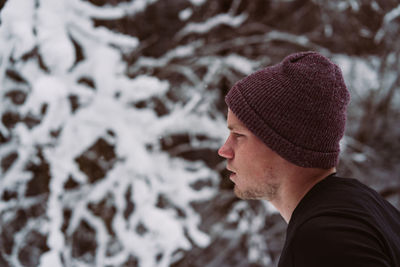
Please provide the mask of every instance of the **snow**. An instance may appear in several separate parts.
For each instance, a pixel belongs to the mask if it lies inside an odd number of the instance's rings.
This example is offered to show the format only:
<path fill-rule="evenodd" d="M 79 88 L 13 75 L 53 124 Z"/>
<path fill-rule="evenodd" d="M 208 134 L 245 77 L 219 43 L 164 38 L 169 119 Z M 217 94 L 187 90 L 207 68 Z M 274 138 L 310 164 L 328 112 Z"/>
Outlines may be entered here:
<path fill-rule="evenodd" d="M 41 163 L 36 155 L 38 146 L 42 149 L 44 160 L 48 163 L 51 176 L 45 214 L 41 217 L 36 229 L 46 237 L 49 250 L 38 259 L 41 267 L 62 266 L 61 255 L 66 263 L 76 266 L 89 266 L 83 260 L 72 257 L 70 240 L 82 221 L 86 222 L 96 231 L 97 248 L 93 264 L 99 266 L 123 264 L 130 255 L 136 255 L 142 266 L 168 266 L 176 259 L 178 250 L 191 250 L 192 242 L 199 247 L 209 245 L 210 239 L 208 235 L 199 230 L 200 217 L 190 204 L 194 201 L 205 201 L 216 193 L 216 186 L 196 190 L 189 185 L 203 179 L 211 180 L 215 186 L 218 176 L 216 172 L 207 168 L 202 161 L 190 162 L 180 158 L 173 158 L 160 148 L 160 138 L 179 133 L 202 134 L 218 141 L 226 130 L 223 118 L 212 119 L 204 113 L 197 114 L 197 109 L 202 107 L 201 96 L 192 92 L 194 98 L 185 105 L 176 105 L 164 116 L 158 118 L 152 107 L 136 108 L 133 104 L 139 101 L 150 101 L 154 96 L 167 100 L 166 95 L 171 86 L 169 82 L 149 75 L 138 75 L 132 78 L 126 75 L 127 66 L 122 57 L 122 53 L 136 49 L 139 45 L 139 39 L 99 27 L 95 28 L 91 18 L 118 17 L 139 12 L 156 1 L 137 1 L 101 9 L 79 0 L 63 1 L 42 0 L 36 7 L 33 1 L 9 0 L 1 14 L 2 24 L 0 30 L 3 50 L 0 69 L 3 76 L 9 62 L 9 55 L 16 59 L 15 66 L 27 82 L 27 100 L 17 109 L 21 116 L 33 116 L 40 119 L 40 123 L 31 128 L 19 122 L 8 134 L 13 136 L 13 142 L 0 155 L 16 151 L 18 158 L 0 181 L 0 193 L 7 189 L 18 189 L 23 194 L 26 184 L 33 176 L 24 168 L 28 162 Z M 89 178 L 79 167 L 75 159 L 91 147 L 100 137 L 114 147 L 116 157 L 103 178 L 92 184 L 88 184 Z M 110 236 L 104 221 L 89 210 L 88 203 L 100 203 L 104 198 L 114 206 L 116 212 L 112 221 L 112 227 L 115 237 Z M 147 59 L 150 64 L 168 64 L 172 59 L 190 56 L 196 47 L 192 44 L 171 50 L 161 60 Z M 47 70 L 43 70 L 35 59 L 19 61 L 21 56 L 31 51 L 36 46 Z M 132 188 L 131 198 L 136 208 L 126 220 L 123 214 L 127 207 L 125 196 L 128 188 Z M 107 255 L 107 246 L 115 238 L 121 247 L 113 256 Z M 163 208 L 157 207 L 157 199 L 162 193 L 171 205 Z M 70 177 L 81 185 L 72 190 L 65 190 L 64 186 Z M 66 208 L 72 211 L 65 233 L 61 229 L 65 223 L 63 212 Z M 75 47 L 72 39 L 82 48 L 83 58 L 77 64 Z M 72 113 L 70 98 L 71 94 L 75 96 L 80 106 Z M 199 142 L 198 147 L 215 148 L 216 142 Z M 13 209 L 13 204 L 0 202 L 1 212 Z M 93 82 L 93 88 L 78 82 L 83 76 Z M 237 68 L 240 57 L 231 57 L 228 63 Z M 143 235 L 136 231 L 138 223 L 142 223 L 147 230 Z M 24 242 L 24 236 L 21 232 L 18 236 L 20 245 Z M 164 254 L 160 262 L 156 260 L 158 253 Z M 242 66 L 242 71 L 248 71 L 250 64 Z M 11 257 L 17 261 L 17 248 Z M 59 131 L 57 138 L 52 135 L 53 131 Z M 30 199 L 23 198 L 20 203 L 26 203 Z M 146 148 L 149 144 L 153 146 L 153 151 Z M 177 209 L 187 216 L 179 216 Z M 43 106 L 47 106 L 46 112 L 42 113 Z M 146 60 L 137 63 L 145 65 Z M 32 218 L 32 224 L 39 221 Z M 34 226 L 27 225 L 27 231 Z M 122 6 L 129 7 L 125 11 Z M 34 37 L 33 30 L 38 33 Z"/>
<path fill-rule="evenodd" d="M 195 6 L 199 6 L 203 5 L 206 1 L 207 0 L 188 0 L 191 4 Z"/>
<path fill-rule="evenodd" d="M 360 6 L 357 0 L 350 0 L 349 3 L 353 11 L 358 12 L 360 10 Z"/>
<path fill-rule="evenodd" d="M 365 162 L 367 160 L 367 156 L 364 154 L 360 153 L 356 153 L 352 155 L 353 160 L 360 163 Z"/>
<path fill-rule="evenodd" d="M 371 6 L 373 10 L 378 12 L 382 9 L 381 8 L 377 2 L 376 1 L 372 1 L 371 4 Z"/>
<path fill-rule="evenodd" d="M 123 102 L 128 103 L 133 103 L 137 101 L 148 99 L 154 96 L 159 96 L 165 94 L 170 87 L 168 81 L 161 81 L 154 77 L 143 75 L 137 77 L 130 81 L 125 79 L 126 84 L 121 92 L 121 98 Z"/>
<path fill-rule="evenodd" d="M 98 19 L 104 19 L 108 20 L 117 19 L 122 17 L 127 14 L 126 13 L 126 6 L 123 7 L 119 6 L 118 7 L 104 6 L 100 7 L 93 5 L 88 2 L 79 0 L 71 0 L 71 5 L 75 11 L 75 12 L 79 12 L 81 15 Z M 134 1 L 137 2 L 142 2 L 140 1 Z"/>
<path fill-rule="evenodd" d="M 12 56 L 17 59 L 34 48 L 35 44 L 35 38 L 33 33 L 32 26 L 34 20 L 34 16 L 33 12 L 35 3 L 29 0 L 14 0 L 12 1 L 7 1 L 4 6 L 1 12 L 1 22 L 0 37 L 2 41 L 0 46 L 2 51 L 6 50 L 7 52 L 12 46 Z M 3 51 L 3 56 L 6 57 L 8 56 Z"/>
<path fill-rule="evenodd" d="M 180 20 L 184 21 L 190 18 L 193 13 L 193 10 L 191 8 L 187 8 L 179 12 L 179 16 Z"/>
<path fill-rule="evenodd" d="M 122 8 L 131 16 L 136 14 L 145 10 L 147 6 L 153 4 L 159 0 L 136 0 L 131 2 L 130 2 L 125 5 L 121 5 L 121 9 Z"/>
<path fill-rule="evenodd" d="M 238 55 L 232 54 L 231 53 L 226 59 L 225 63 L 234 69 L 244 74 L 248 74 L 247 75 L 253 72 L 255 68 L 258 64 L 254 62 L 253 62 L 246 58 Z"/>
<path fill-rule="evenodd" d="M 384 23 L 388 23 L 397 18 L 398 17 L 400 17 L 400 3 L 399 5 L 384 16 Z"/>
<path fill-rule="evenodd" d="M 149 5 L 153 4 L 159 0 L 138 0 L 127 2 L 120 2 L 117 6 L 113 6 L 107 5 L 100 7 L 93 5 L 88 2 L 80 0 L 71 0 L 73 8 L 83 16 L 99 19 L 108 20 L 112 20 L 121 18 L 125 16 L 132 16 L 132 17 L 138 13 L 143 12 Z"/>
<path fill-rule="evenodd" d="M 377 68 L 374 64 L 374 58 L 367 59 L 357 58 L 350 58 L 346 56 L 342 55 L 338 55 L 333 58 L 333 61 L 341 68 L 346 83 L 349 88 L 350 89 L 356 92 L 360 95 L 364 95 L 369 92 L 369 90 L 373 89 L 375 90 L 379 88 L 379 81 L 378 77 Z"/>
<path fill-rule="evenodd" d="M 233 16 L 230 14 L 220 14 L 211 18 L 204 22 L 196 23 L 190 23 L 182 29 L 181 33 L 182 35 L 186 35 L 192 33 L 205 33 L 216 27 L 221 25 L 225 25 L 233 27 L 238 27 L 243 24 L 243 22 L 247 19 L 248 15 L 244 14 L 237 16 Z"/>
<path fill-rule="evenodd" d="M 392 21 L 399 17 L 400 17 L 400 5 L 397 6 L 397 7 L 393 9 L 389 12 L 385 14 L 381 28 L 377 31 L 374 39 L 375 41 L 375 43 L 379 43 L 383 40 L 385 36 L 387 31 L 392 31 Z"/>
<path fill-rule="evenodd" d="M 349 2 L 345 1 L 341 1 L 343 2 L 339 2 L 337 6 L 338 10 L 342 12 L 342 11 L 346 10 L 349 6 Z"/>
<path fill-rule="evenodd" d="M 64 23 L 69 13 L 69 9 L 66 1 L 41 0 L 36 17 L 37 19 L 36 23 L 39 49 L 43 57 L 44 64 L 53 71 L 62 73 L 69 69 L 75 61 L 75 53 L 73 45 L 69 40 L 67 29 Z"/>
<path fill-rule="evenodd" d="M 48 252 L 44 253 L 40 259 L 40 267 L 54 267 L 63 266 L 62 264 L 59 256 L 55 250 L 51 250 Z"/>
<path fill-rule="evenodd" d="M 135 71 L 137 68 L 146 67 L 163 67 L 167 66 L 169 62 L 170 62 L 174 59 L 184 58 L 193 55 L 194 52 L 196 48 L 201 47 L 202 43 L 203 42 L 199 41 L 194 43 L 190 43 L 189 45 L 185 45 L 179 46 L 169 51 L 164 55 L 162 57 L 156 58 L 140 57 L 136 65 L 131 67 L 131 71 Z"/>

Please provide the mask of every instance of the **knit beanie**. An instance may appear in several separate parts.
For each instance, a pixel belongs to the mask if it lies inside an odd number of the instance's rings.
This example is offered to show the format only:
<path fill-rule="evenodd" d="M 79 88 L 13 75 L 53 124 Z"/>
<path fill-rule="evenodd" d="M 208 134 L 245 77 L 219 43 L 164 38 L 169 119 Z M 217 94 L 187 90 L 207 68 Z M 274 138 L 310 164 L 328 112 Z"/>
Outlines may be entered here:
<path fill-rule="evenodd" d="M 340 68 L 325 57 L 315 52 L 302 52 L 289 55 L 281 62 L 276 65 L 262 69 L 237 82 L 226 95 L 225 100 L 230 109 L 247 128 L 270 148 L 291 163 L 303 167 L 328 169 L 337 165 L 340 151 L 339 141 L 343 137 L 346 119 L 346 109 L 350 99 L 350 95 L 344 82 Z"/>

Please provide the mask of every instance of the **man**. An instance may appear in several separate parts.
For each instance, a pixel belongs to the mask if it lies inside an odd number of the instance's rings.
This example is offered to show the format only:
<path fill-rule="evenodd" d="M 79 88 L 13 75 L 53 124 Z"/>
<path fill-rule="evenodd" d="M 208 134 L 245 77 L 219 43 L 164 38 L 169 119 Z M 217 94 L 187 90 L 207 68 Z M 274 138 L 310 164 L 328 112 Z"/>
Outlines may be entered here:
<path fill-rule="evenodd" d="M 336 177 L 336 170 L 340 150 L 339 143 L 344 133 L 346 117 L 346 110 L 350 97 L 339 67 L 323 56 L 315 52 L 303 52 L 290 55 L 280 63 L 255 72 L 234 85 L 225 98 L 228 108 L 227 122 L 230 134 L 225 143 L 218 151 L 219 155 L 227 159 L 227 168 L 231 173 L 230 178 L 235 185 L 235 194 L 242 199 L 264 199 L 270 201 L 277 209 L 288 224 L 286 240 L 278 267 L 384 267 L 400 267 L 400 213 L 376 192 L 354 179 Z"/>

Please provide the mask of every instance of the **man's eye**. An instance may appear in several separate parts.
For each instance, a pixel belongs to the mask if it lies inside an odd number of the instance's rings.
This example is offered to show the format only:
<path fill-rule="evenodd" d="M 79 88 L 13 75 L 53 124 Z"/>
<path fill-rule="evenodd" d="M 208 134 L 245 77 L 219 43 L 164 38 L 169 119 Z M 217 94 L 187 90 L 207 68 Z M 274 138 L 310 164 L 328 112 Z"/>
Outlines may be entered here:
<path fill-rule="evenodd" d="M 243 137 L 245 135 L 237 133 L 232 133 L 234 137 L 239 138 L 239 137 Z"/>

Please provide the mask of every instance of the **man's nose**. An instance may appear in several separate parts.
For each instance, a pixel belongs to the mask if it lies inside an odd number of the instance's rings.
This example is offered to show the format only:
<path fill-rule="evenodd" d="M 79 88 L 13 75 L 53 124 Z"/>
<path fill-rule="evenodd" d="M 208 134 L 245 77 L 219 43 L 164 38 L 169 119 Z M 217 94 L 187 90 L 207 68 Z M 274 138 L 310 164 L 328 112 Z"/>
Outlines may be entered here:
<path fill-rule="evenodd" d="M 219 148 L 218 153 L 221 157 L 223 157 L 227 159 L 232 159 L 234 155 L 233 151 L 229 144 L 229 139 Z"/>

